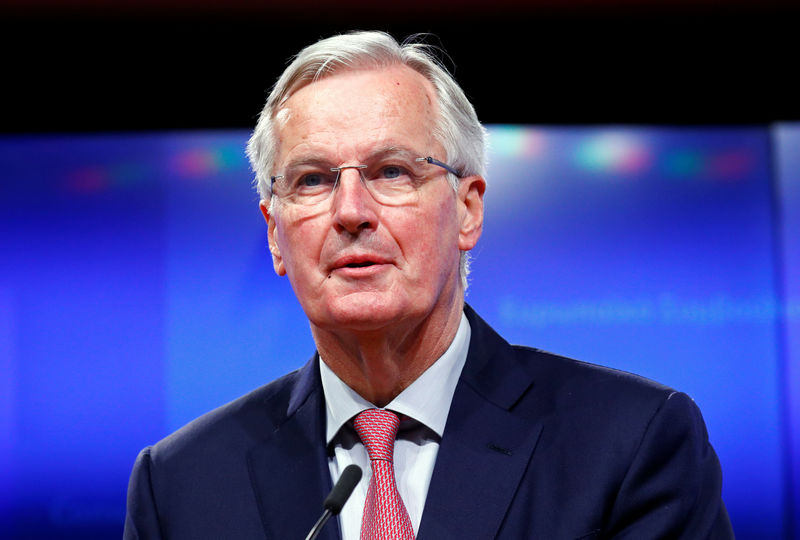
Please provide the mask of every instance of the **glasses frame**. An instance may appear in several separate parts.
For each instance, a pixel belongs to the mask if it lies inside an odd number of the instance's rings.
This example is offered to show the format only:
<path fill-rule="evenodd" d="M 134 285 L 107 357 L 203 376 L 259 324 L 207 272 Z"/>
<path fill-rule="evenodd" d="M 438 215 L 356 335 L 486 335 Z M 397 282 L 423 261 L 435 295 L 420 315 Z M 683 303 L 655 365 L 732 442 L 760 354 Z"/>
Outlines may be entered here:
<path fill-rule="evenodd" d="M 425 162 L 442 168 L 460 179 L 464 177 L 462 174 L 458 172 L 455 168 L 445 163 L 430 156 L 415 158 L 415 162 Z M 331 172 L 336 172 L 339 176 L 342 170 L 349 169 L 363 169 L 367 168 L 367 165 L 349 165 L 351 166 L 333 167 L 329 168 Z M 284 175 L 275 175 L 270 177 L 270 194 L 273 195 L 273 188 L 275 181 L 281 178 L 284 178 Z M 338 182 L 338 176 L 337 178 L 337 184 Z"/>

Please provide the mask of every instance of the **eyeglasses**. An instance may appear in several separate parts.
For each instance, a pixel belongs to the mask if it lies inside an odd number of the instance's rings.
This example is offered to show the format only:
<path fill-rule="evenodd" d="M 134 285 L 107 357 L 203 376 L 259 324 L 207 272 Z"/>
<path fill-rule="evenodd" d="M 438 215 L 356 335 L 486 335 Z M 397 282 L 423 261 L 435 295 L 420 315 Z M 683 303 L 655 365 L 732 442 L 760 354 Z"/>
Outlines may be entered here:
<path fill-rule="evenodd" d="M 359 172 L 363 185 L 375 200 L 384 205 L 398 206 L 412 203 L 415 199 L 419 188 L 428 180 L 431 174 L 428 164 L 438 166 L 461 179 L 461 175 L 452 167 L 429 156 L 425 157 L 411 158 L 396 154 L 384 156 L 371 163 L 338 167 L 326 167 L 305 162 L 289 168 L 283 175 L 271 176 L 272 194 L 290 203 L 305 206 L 314 206 L 329 200 L 339 183 L 342 171 L 353 168 Z"/>

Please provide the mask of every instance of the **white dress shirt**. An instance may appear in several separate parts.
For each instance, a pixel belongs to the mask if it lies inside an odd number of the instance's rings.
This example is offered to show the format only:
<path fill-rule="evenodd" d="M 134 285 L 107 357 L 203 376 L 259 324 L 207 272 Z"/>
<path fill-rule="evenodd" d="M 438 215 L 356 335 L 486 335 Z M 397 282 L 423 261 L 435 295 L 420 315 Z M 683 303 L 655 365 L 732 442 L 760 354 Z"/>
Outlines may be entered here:
<path fill-rule="evenodd" d="M 467 356 L 471 332 L 467 317 L 463 314 L 455 337 L 444 354 L 410 385 L 385 407 L 408 418 L 402 416 L 394 451 L 394 466 L 398 489 L 408 512 L 415 534 L 418 532 L 424 506 L 441 438 L 443 434 L 453 395 Z M 320 358 L 320 370 L 326 405 L 326 438 L 329 450 L 329 467 L 333 483 L 348 464 L 355 463 L 361 467 L 364 475 L 340 514 L 342 540 L 359 540 L 363 511 L 368 487 L 372 474 L 367 451 L 352 426 L 351 419 L 363 410 L 376 407 L 347 386 Z"/>

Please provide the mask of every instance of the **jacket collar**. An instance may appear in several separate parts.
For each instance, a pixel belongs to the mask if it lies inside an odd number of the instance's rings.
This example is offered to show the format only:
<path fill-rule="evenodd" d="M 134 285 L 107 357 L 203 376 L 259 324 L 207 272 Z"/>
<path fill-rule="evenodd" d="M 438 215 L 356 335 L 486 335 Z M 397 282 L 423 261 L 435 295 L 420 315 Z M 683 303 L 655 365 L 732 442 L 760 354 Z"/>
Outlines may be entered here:
<path fill-rule="evenodd" d="M 456 390 L 429 489 L 417 540 L 448 537 L 495 538 L 535 449 L 542 427 L 542 422 L 519 417 L 514 412 L 514 406 L 533 386 L 533 377 L 517 359 L 514 349 L 477 315 L 470 306 L 464 308 L 473 330 L 467 362 Z"/>
<path fill-rule="evenodd" d="M 324 402 L 316 354 L 309 362 L 296 373 L 296 382 L 292 385 L 284 415 L 278 414 L 275 429 L 263 442 L 249 452 L 247 463 L 266 538 L 304 538 L 322 513 L 322 502 L 332 487 L 326 452 L 324 425 Z M 332 519 L 323 529 L 319 538 L 327 540 L 339 540 L 340 536 L 336 520 Z"/>

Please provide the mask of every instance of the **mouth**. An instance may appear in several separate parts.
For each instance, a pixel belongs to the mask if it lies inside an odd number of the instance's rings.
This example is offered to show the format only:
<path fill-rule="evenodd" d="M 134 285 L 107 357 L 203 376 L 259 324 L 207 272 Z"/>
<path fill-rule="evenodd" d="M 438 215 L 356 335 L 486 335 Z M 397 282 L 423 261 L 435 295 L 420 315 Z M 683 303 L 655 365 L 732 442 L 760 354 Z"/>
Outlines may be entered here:
<path fill-rule="evenodd" d="M 383 265 L 388 264 L 388 261 L 380 257 L 368 255 L 358 255 L 354 256 L 347 256 L 339 259 L 331 266 L 331 271 L 344 270 L 358 271 L 360 269 L 365 269 L 373 267 L 377 267 Z"/>

